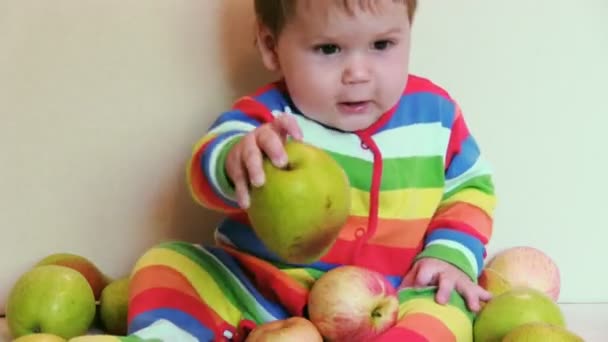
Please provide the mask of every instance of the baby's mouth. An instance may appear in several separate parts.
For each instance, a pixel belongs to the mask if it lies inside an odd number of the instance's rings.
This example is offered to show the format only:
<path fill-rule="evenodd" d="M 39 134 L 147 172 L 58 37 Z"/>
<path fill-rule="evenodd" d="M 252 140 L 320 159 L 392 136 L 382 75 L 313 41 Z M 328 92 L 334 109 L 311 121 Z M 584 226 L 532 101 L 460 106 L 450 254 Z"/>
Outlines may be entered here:
<path fill-rule="evenodd" d="M 371 103 L 371 101 L 366 100 L 364 101 L 348 101 L 340 102 L 338 103 L 338 107 L 340 111 L 346 114 L 359 114 L 367 112 L 368 109 Z"/>

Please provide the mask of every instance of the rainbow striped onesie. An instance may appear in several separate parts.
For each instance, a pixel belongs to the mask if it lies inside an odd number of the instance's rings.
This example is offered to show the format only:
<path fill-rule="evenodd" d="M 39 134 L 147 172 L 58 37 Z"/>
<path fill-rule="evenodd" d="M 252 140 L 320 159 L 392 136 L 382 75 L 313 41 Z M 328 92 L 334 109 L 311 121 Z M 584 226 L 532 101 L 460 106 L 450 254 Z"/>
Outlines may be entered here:
<path fill-rule="evenodd" d="M 188 183 L 194 199 L 203 206 L 224 213 L 226 218 L 215 231 L 216 245 L 208 246 L 178 242 L 168 242 L 152 248 L 138 260 L 132 274 L 129 315 L 129 333 L 142 338 L 173 336 L 169 340 L 198 341 L 242 341 L 249 330 L 262 323 L 295 315 L 306 315 L 307 294 L 313 282 L 325 272 L 339 265 L 358 265 L 381 272 L 396 288 L 417 259 L 423 257 L 437 258 L 454 264 L 475 281 L 482 270 L 486 244 L 491 237 L 495 197 L 491 173 L 467 127 L 459 106 L 443 89 L 426 79 L 411 75 L 398 103 L 369 128 L 354 132 L 342 132 L 312 121 L 297 111 L 281 82 L 269 84 L 250 96 L 241 98 L 214 122 L 207 133 L 195 147 L 187 172 Z M 352 189 L 351 214 L 332 249 L 317 262 L 306 265 L 294 265 L 283 262 L 264 247 L 248 224 L 246 215 L 236 204 L 235 195 L 224 169 L 225 159 L 232 145 L 248 132 L 278 115 L 294 115 L 303 132 L 304 141 L 324 149 L 339 162 L 348 175 Z M 472 341 L 472 323 L 475 315 L 468 311 L 462 297 L 454 292 L 448 305 L 436 304 L 433 298 L 435 287 L 400 289 L 400 319 L 397 325 L 381 336 L 377 341 Z"/>

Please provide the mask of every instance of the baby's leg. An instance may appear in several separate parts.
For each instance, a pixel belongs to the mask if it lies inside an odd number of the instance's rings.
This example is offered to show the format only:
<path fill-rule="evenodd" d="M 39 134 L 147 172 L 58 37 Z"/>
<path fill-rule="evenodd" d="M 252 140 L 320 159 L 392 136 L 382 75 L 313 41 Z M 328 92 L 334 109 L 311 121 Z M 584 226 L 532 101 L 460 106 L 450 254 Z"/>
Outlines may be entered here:
<path fill-rule="evenodd" d="M 454 291 L 448 304 L 444 305 L 436 303 L 434 298 L 436 291 L 435 287 L 419 289 L 403 289 L 399 291 L 400 310 L 398 323 L 375 341 L 440 342 L 473 342 L 472 326 L 475 315 L 469 311 L 462 297 Z"/>
<path fill-rule="evenodd" d="M 129 316 L 129 333 L 144 338 L 159 338 L 177 341 L 220 341 L 239 340 L 244 330 L 269 321 L 286 318 L 288 315 L 282 307 L 265 299 L 252 284 L 241 268 L 229 254 L 217 247 L 202 247 L 186 243 L 172 242 L 162 244 L 148 251 L 138 260 L 133 271 L 130 289 Z"/>

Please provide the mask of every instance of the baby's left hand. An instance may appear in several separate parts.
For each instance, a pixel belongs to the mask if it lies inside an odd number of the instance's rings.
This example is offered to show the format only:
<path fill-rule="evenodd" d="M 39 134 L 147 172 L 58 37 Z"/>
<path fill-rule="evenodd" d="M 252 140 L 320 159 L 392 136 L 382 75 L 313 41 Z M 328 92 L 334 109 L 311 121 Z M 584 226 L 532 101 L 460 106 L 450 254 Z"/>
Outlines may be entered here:
<path fill-rule="evenodd" d="M 412 268 L 404 278 L 400 287 L 414 287 L 437 286 L 436 301 L 441 304 L 446 304 L 449 300 L 451 293 L 454 289 L 463 296 L 470 310 L 477 313 L 481 308 L 480 301 L 487 301 L 491 299 L 491 294 L 470 280 L 466 274 L 456 267 L 442 260 L 431 258 L 422 258 L 416 262 Z"/>

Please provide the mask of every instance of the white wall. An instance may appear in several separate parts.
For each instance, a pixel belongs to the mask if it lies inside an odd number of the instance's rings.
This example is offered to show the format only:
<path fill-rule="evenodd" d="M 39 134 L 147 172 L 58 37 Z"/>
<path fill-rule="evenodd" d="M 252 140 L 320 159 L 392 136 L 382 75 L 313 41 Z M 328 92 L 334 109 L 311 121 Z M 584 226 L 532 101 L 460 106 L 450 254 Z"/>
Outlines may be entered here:
<path fill-rule="evenodd" d="M 114 277 L 127 273 L 138 255 L 158 241 L 173 238 L 207 242 L 218 216 L 192 204 L 185 187 L 184 168 L 192 145 L 216 116 L 238 94 L 250 90 L 266 78 L 251 47 L 251 1 L 235 0 L 189 1 L 150 1 L 0 0 L 0 307 L 15 278 L 42 256 L 58 251 L 79 253 L 92 259 L 106 272 Z M 602 178 L 606 164 L 604 130 L 608 108 L 602 97 L 608 75 L 608 4 L 605 0 L 473 1 L 425 0 L 415 24 L 413 70 L 445 85 L 460 102 L 483 149 L 494 166 L 500 200 L 492 251 L 512 245 L 534 245 L 554 256 L 563 273 L 563 301 L 608 301 L 599 283 L 605 282 L 603 243 L 608 237 L 601 199 L 608 189 Z"/>

